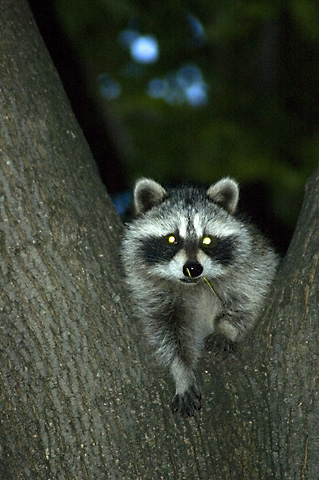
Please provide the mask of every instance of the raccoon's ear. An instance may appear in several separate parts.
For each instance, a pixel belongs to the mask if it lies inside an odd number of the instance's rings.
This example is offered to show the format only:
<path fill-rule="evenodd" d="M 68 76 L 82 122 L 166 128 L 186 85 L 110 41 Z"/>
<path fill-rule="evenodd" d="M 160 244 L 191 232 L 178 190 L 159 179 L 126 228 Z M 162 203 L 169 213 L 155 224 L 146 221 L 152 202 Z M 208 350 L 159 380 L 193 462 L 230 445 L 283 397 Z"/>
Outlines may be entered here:
<path fill-rule="evenodd" d="M 234 213 L 237 207 L 238 202 L 239 198 L 239 187 L 236 181 L 228 177 L 222 179 L 215 184 L 211 185 L 207 191 L 207 196 L 214 202 L 221 206 L 225 209 L 230 213 Z"/>
<path fill-rule="evenodd" d="M 134 202 L 136 213 L 143 213 L 152 208 L 152 207 L 161 203 L 167 195 L 166 190 L 158 183 L 150 179 L 144 178 L 140 178 L 136 183 L 134 191 Z"/>

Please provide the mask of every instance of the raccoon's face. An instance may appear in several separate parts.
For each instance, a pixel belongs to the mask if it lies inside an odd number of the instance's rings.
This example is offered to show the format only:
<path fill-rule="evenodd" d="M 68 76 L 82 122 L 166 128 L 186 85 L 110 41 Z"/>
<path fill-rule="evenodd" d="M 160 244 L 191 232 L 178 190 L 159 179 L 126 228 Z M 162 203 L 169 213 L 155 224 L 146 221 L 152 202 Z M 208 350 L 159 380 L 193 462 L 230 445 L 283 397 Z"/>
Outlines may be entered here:
<path fill-rule="evenodd" d="M 218 229 L 218 222 L 211 221 L 202 226 L 199 220 L 199 214 L 195 213 L 193 217 L 188 217 L 172 212 L 172 217 L 167 223 L 176 226 L 170 229 L 168 224 L 165 231 L 161 230 L 157 235 L 152 227 L 153 235 L 151 232 L 142 238 L 138 250 L 138 255 L 142 263 L 150 274 L 170 280 L 178 280 L 190 284 L 196 283 L 203 277 L 213 278 L 222 275 L 226 268 L 234 259 L 238 232 L 236 228 L 224 228 L 222 236 L 215 233 Z"/>
<path fill-rule="evenodd" d="M 210 279 L 222 276 L 236 259 L 239 240 L 243 235 L 241 224 L 231 215 L 236 208 L 238 199 L 238 185 L 232 180 L 227 178 L 210 187 L 206 192 L 195 188 L 189 187 L 173 191 L 169 196 L 162 186 L 151 180 L 143 179 L 137 183 L 134 194 L 136 212 L 141 214 L 133 224 L 128 233 L 127 242 L 131 241 L 130 249 L 134 249 L 134 263 L 137 268 L 142 268 L 146 274 L 171 281 L 179 281 L 189 285 L 196 284 L 206 278 Z"/>

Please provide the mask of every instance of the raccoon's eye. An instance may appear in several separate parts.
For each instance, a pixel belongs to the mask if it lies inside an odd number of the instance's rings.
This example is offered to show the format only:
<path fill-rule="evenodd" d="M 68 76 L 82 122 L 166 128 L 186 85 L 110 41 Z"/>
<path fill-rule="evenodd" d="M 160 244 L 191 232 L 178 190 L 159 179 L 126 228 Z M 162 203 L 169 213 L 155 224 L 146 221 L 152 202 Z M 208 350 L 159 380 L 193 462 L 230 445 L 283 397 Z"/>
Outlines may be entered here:
<path fill-rule="evenodd" d="M 202 239 L 202 241 L 203 245 L 207 246 L 211 246 L 212 244 L 212 237 L 208 236 L 204 236 Z"/>
<path fill-rule="evenodd" d="M 169 244 L 174 245 L 175 243 L 175 246 L 178 242 L 177 237 L 174 235 L 171 234 L 167 236 L 167 240 Z"/>

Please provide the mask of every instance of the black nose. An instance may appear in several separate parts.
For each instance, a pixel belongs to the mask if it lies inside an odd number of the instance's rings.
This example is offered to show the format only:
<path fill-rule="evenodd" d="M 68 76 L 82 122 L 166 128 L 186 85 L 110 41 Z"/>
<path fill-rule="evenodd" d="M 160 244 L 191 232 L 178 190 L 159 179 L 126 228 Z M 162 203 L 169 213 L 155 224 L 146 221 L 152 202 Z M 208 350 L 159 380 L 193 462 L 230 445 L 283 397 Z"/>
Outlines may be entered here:
<path fill-rule="evenodd" d="M 203 268 L 201 264 L 199 262 L 195 261 L 187 261 L 183 267 L 183 272 L 184 276 L 194 278 L 198 277 L 202 274 L 203 270 Z"/>

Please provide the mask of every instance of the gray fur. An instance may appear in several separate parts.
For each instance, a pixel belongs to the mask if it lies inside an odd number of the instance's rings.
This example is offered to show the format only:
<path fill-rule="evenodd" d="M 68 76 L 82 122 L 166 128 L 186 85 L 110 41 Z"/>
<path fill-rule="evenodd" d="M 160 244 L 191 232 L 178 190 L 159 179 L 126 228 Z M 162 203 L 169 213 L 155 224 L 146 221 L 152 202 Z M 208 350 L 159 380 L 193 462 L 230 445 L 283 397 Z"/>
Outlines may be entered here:
<path fill-rule="evenodd" d="M 278 263 L 278 258 L 268 243 L 252 224 L 233 215 L 237 207 L 239 192 L 238 184 L 230 178 L 224 178 L 205 191 L 193 186 L 185 186 L 167 192 L 162 186 L 150 179 L 141 179 L 135 184 L 134 201 L 137 217 L 126 227 L 122 248 L 122 257 L 127 283 L 132 295 L 137 313 L 143 321 L 147 336 L 162 364 L 169 367 L 175 381 L 176 389 L 172 404 L 173 411 L 179 410 L 184 415 L 193 415 L 200 407 L 201 397 L 194 373 L 195 366 L 208 337 L 212 339 L 214 347 L 227 347 L 243 339 L 246 333 L 254 324 L 263 306 Z M 206 245 L 202 242 L 203 236 L 209 243 L 211 237 L 211 245 Z M 224 340 L 220 345 L 214 339 Z M 213 291 L 206 280 L 212 285 Z"/>

